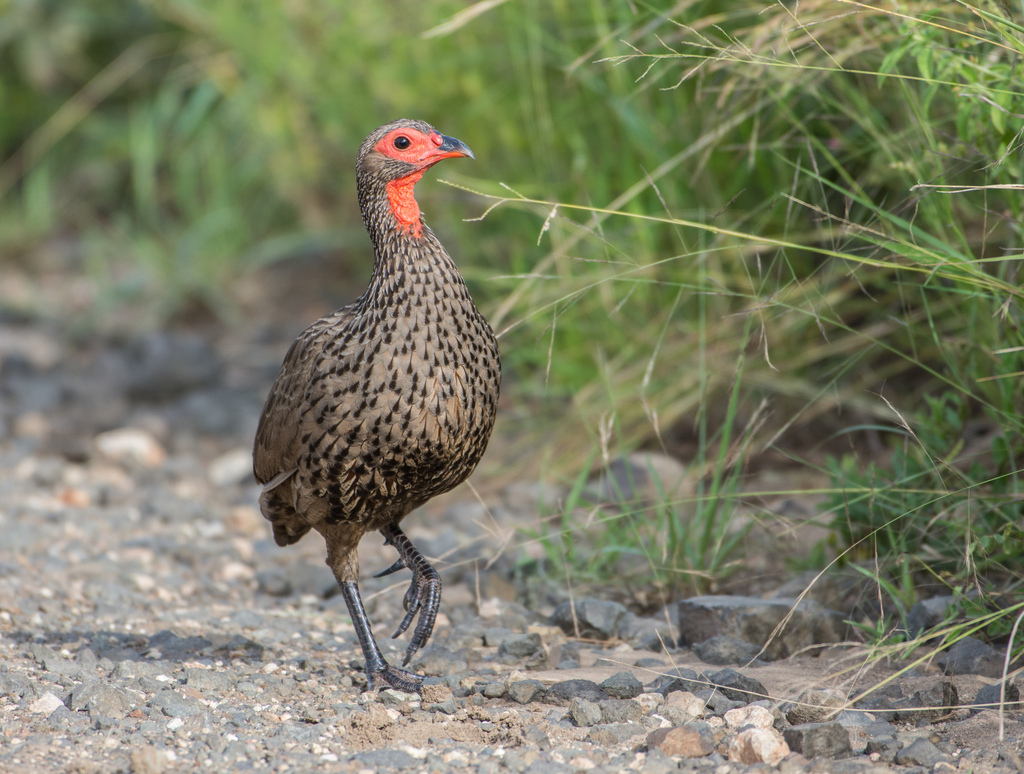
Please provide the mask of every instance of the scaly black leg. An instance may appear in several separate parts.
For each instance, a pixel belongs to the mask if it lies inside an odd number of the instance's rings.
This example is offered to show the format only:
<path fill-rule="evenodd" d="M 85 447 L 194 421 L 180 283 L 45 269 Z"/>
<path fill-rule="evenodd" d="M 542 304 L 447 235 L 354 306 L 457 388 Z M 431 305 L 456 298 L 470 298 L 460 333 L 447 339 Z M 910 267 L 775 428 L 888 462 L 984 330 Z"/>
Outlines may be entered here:
<path fill-rule="evenodd" d="M 397 638 L 407 630 L 418 613 L 420 613 L 402 665 L 408 665 L 416 651 L 425 645 L 431 634 L 435 623 L 439 607 L 441 592 L 441 583 L 440 576 L 415 547 L 402 530 L 396 524 L 380 529 L 386 543 L 395 547 L 399 554 L 399 560 L 379 576 L 387 575 L 406 567 L 412 570 L 413 577 L 404 599 L 404 607 L 407 612 L 393 637 Z"/>
<path fill-rule="evenodd" d="M 364 609 L 356 581 L 340 582 L 340 584 L 365 660 L 365 669 L 369 691 L 375 689 L 378 682 L 399 690 L 418 693 L 421 689 L 422 678 L 418 675 L 389 665 L 384 658 L 374 638 Z"/>

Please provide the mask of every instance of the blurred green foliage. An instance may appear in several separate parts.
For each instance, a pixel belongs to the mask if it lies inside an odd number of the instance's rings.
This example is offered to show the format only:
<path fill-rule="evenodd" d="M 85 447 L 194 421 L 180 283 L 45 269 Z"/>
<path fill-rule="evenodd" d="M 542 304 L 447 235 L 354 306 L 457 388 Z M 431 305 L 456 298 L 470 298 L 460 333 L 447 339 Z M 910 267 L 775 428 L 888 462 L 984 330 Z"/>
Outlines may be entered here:
<path fill-rule="evenodd" d="M 850 424 L 922 425 L 922 452 L 886 443 L 881 460 L 834 462 L 835 489 L 928 484 L 933 494 L 901 494 L 849 508 L 835 524 L 847 544 L 872 533 L 887 552 L 920 549 L 918 513 L 959 514 L 950 477 L 935 460 L 957 446 L 966 414 L 982 416 L 1000 428 L 1004 453 L 957 474 L 998 498 L 1010 496 L 985 474 L 1017 482 L 1024 417 L 1021 266 L 1024 213 L 1024 29 L 1004 1 L 867 3 L 840 0 L 768 5 L 750 0 L 654 2 L 531 0 L 348 2 L 337 0 L 0 0 L 0 262 L 29 264 L 54 240 L 69 243 L 69 260 L 96 278 L 98 313 L 135 303 L 142 324 L 155 324 L 196 300 L 230 319 L 233 279 L 266 263 L 320 251 L 368 273 L 368 245 L 357 216 L 352 170 L 353 154 L 368 131 L 400 115 L 423 118 L 472 146 L 477 162 L 446 165 L 440 175 L 489 199 L 430 183 L 419 188 L 427 218 L 441 232 L 503 339 L 506 364 L 517 394 L 545 393 L 574 407 L 564 415 L 587 431 L 549 434 L 549 456 L 573 471 L 592 449 L 677 444 L 692 433 L 696 475 L 712 496 L 693 529 L 721 536 L 747 459 L 768 449 L 818 465 L 786 444 L 786 433 L 801 429 L 820 443 Z M 1011 564 L 996 536 L 1015 547 L 1000 498 L 987 544 L 967 527 L 952 542 L 977 540 L 972 567 Z M 675 523 L 686 509 L 666 502 L 662 518 L 684 548 L 693 533 Z M 918 411 L 929 394 L 959 409 Z M 695 569 L 696 557 L 658 559 Z M 723 411 L 732 431 L 715 430 Z"/>

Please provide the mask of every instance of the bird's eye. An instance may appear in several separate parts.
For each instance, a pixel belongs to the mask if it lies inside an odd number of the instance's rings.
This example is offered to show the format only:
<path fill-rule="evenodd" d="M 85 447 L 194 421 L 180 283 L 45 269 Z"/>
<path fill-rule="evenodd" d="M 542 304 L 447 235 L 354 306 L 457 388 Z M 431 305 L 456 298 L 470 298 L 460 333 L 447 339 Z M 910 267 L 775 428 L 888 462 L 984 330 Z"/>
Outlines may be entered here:
<path fill-rule="evenodd" d="M 396 149 L 400 150 L 404 150 L 410 148 L 411 142 L 409 138 L 403 135 L 400 135 L 394 139 L 393 144 Z"/>

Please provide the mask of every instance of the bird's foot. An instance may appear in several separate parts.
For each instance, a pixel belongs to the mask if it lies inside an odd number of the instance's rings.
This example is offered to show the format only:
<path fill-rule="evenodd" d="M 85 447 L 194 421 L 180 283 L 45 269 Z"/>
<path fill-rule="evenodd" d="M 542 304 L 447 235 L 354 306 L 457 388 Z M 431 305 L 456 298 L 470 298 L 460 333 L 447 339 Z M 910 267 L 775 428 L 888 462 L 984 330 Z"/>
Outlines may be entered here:
<path fill-rule="evenodd" d="M 424 560 L 422 564 L 413 564 L 413 578 L 404 598 L 406 614 L 392 638 L 397 638 L 407 630 L 418 614 L 419 616 L 403 661 L 403 666 L 408 665 L 416 652 L 425 645 L 433 630 L 439 607 L 442 586 L 438 573 Z"/>
<path fill-rule="evenodd" d="M 394 667 L 382 661 L 381 665 L 375 668 L 367 668 L 366 672 L 367 682 L 367 690 L 372 691 L 376 689 L 391 688 L 409 693 L 419 693 L 422 689 L 423 678 L 421 676 L 401 668 Z"/>
<path fill-rule="evenodd" d="M 440 603 L 441 587 L 440 576 L 397 525 L 389 525 L 381 530 L 386 544 L 394 546 L 399 554 L 399 559 L 390 567 L 377 576 L 385 576 L 407 567 L 414 574 L 403 601 L 406 614 L 393 636 L 397 638 L 409 629 L 415 619 L 419 616 L 403 661 L 403 666 L 408 665 L 416 652 L 425 645 L 433 630 Z"/>

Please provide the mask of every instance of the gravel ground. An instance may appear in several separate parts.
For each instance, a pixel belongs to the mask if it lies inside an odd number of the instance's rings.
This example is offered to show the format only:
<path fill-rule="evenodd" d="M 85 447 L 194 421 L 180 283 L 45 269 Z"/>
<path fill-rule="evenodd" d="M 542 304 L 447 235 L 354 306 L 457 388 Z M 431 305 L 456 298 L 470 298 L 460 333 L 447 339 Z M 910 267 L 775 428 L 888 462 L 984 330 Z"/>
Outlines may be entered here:
<path fill-rule="evenodd" d="M 387 691 L 365 694 L 358 647 L 315 534 L 289 550 L 276 548 L 257 509 L 248 446 L 266 387 L 284 350 L 281 342 L 221 342 L 215 347 L 195 336 L 156 335 L 84 351 L 68 348 L 55 337 L 9 326 L 0 330 L 0 430 L 0 772 L 353 771 L 606 772 L 864 772 L 895 768 L 911 771 L 1019 771 L 1024 731 L 1020 709 L 1006 711 L 1001 741 L 997 709 L 964 706 L 990 703 L 993 680 L 975 675 L 948 677 L 929 663 L 879 689 L 856 708 L 844 700 L 889 675 L 882 666 L 857 670 L 859 651 L 834 648 L 736 671 L 703 663 L 688 649 L 660 649 L 672 627 L 594 602 L 585 640 L 564 633 L 578 630 L 554 617 L 552 599 L 526 608 L 503 561 L 488 567 L 517 525 L 536 521 L 537 490 L 526 483 L 478 498 L 465 488 L 409 517 L 409 533 L 428 556 L 436 557 L 446 585 L 433 642 L 413 665 L 428 678 L 422 697 Z M 367 609 L 386 655 L 398 661 L 405 644 L 385 637 L 399 620 L 406 579 L 363 580 Z M 367 576 L 395 558 L 377 540 L 366 540 L 361 555 Z M 603 631 L 600 617 L 616 611 L 614 631 Z"/>

